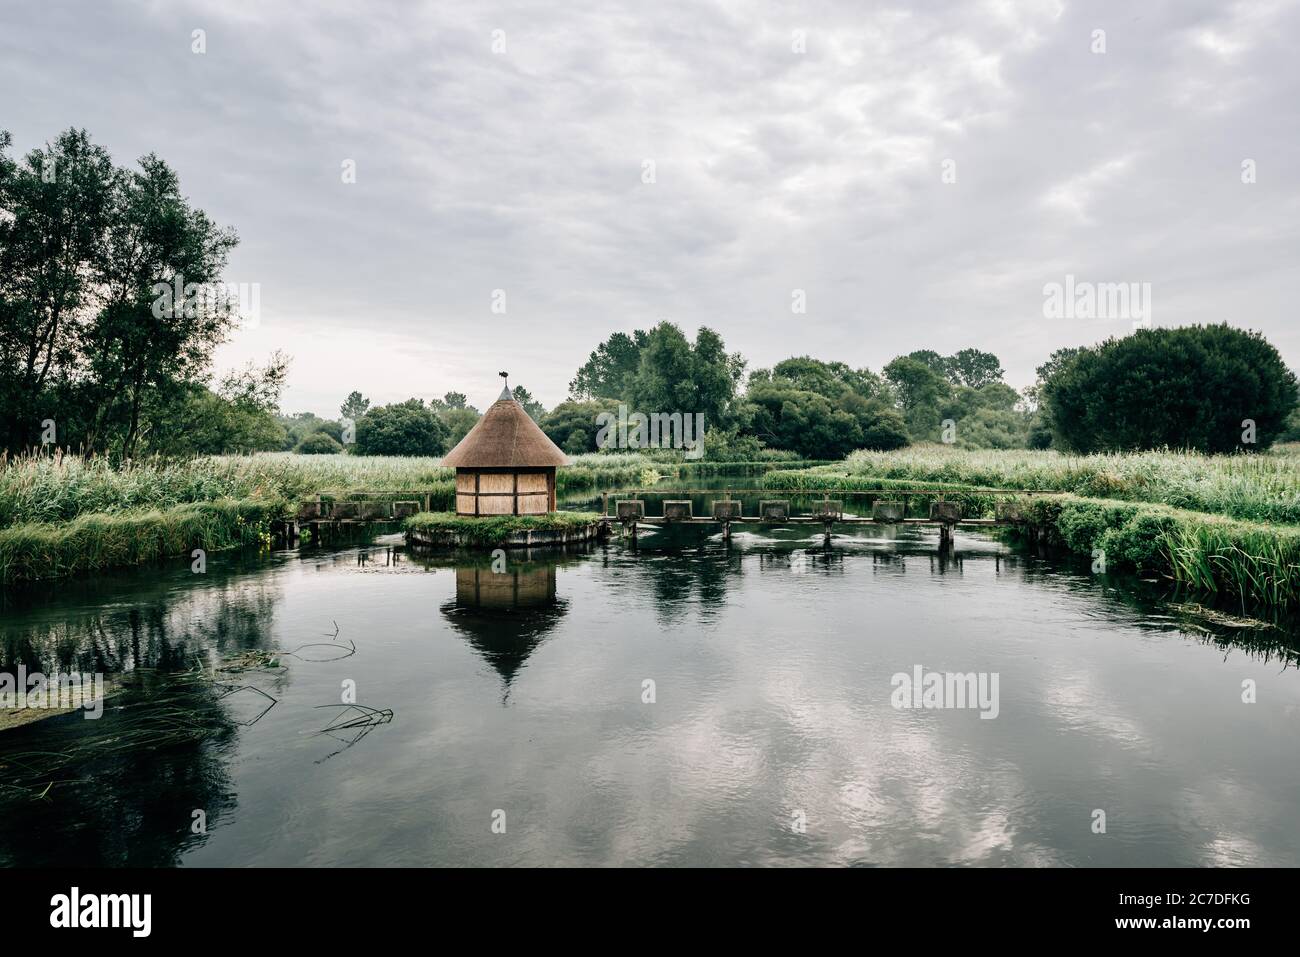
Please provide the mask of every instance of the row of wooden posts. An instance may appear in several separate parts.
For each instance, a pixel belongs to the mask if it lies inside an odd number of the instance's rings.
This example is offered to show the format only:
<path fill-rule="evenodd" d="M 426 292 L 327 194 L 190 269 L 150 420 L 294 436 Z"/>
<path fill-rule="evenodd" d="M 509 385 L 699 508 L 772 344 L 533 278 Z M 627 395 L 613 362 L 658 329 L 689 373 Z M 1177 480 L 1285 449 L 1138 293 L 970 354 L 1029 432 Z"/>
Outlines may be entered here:
<path fill-rule="evenodd" d="M 616 500 L 614 516 L 609 516 L 608 492 L 602 496 L 602 513 L 605 521 L 616 520 L 635 540 L 637 524 L 716 523 L 721 525 L 724 539 L 730 538 L 731 524 L 750 523 L 768 525 L 821 524 L 829 541 L 833 524 L 893 524 L 938 526 L 940 534 L 940 549 L 951 550 L 954 540 L 954 531 L 957 525 L 989 526 L 1008 526 L 1025 524 L 1026 515 L 1017 501 L 996 502 L 994 519 L 965 519 L 960 503 L 941 499 L 930 502 L 929 518 L 907 518 L 907 494 L 900 494 L 899 500 L 873 500 L 870 517 L 845 517 L 842 499 L 831 500 L 828 492 L 821 501 L 813 503 L 810 514 L 803 516 L 791 516 L 789 499 L 760 500 L 757 515 L 744 517 L 741 502 L 728 497 L 710 501 L 710 515 L 697 517 L 693 514 L 693 500 L 688 498 L 664 499 L 662 516 L 646 516 L 644 501 L 637 498 Z M 1001 494 L 1044 494 L 1030 491 L 987 490 Z M 910 494 L 932 496 L 937 493 L 918 490 Z M 669 491 L 665 494 L 688 494 L 680 491 Z M 850 494 L 874 494 L 853 490 Z"/>

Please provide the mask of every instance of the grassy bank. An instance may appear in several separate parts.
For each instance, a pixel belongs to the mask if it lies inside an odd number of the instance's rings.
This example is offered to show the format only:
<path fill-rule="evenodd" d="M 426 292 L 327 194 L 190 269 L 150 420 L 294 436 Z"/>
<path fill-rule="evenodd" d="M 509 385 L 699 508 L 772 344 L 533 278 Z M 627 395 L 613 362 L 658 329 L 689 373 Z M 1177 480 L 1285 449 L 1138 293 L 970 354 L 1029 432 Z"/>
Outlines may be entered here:
<path fill-rule="evenodd" d="M 1241 608 L 1243 614 L 1256 605 L 1284 608 L 1300 607 L 1300 528 L 1254 523 L 1164 506 L 1065 495 L 1028 501 L 1025 507 L 1036 525 L 1047 530 L 1051 539 L 1076 553 L 1093 558 L 1104 555 L 1106 568 L 1163 576 L 1196 591 L 1217 596 Z"/>
<path fill-rule="evenodd" d="M 169 557 L 190 554 L 195 547 L 210 551 L 246 545 L 269 544 L 269 522 L 287 508 L 285 502 L 265 499 L 243 500 L 223 498 L 210 502 L 187 503 L 170 508 L 111 514 L 87 514 L 62 524 L 27 522 L 0 530 L 0 581 L 51 579 L 102 569 L 143 564 Z"/>
<path fill-rule="evenodd" d="M 454 470 L 441 467 L 439 458 L 266 453 L 247 456 L 212 456 L 180 461 L 150 459 L 118 467 L 103 459 L 82 459 L 70 456 L 38 456 L 0 461 L 0 528 L 28 522 L 66 522 L 83 515 L 134 512 L 226 498 L 294 501 L 323 493 L 335 496 L 355 491 L 430 491 L 449 500 L 454 490 Z M 571 466 L 558 470 L 559 491 L 658 480 L 652 463 L 642 455 L 578 455 Z"/>
<path fill-rule="evenodd" d="M 211 456 L 178 461 L 152 459 L 116 466 L 104 459 L 83 459 L 71 456 L 39 456 L 0 460 L 0 581 L 46 579 L 108 568 L 144 564 L 163 557 L 186 554 L 196 547 L 214 551 L 258 542 L 271 518 L 316 494 L 335 499 L 359 492 L 417 492 L 429 494 L 433 509 L 454 506 L 454 472 L 432 457 L 377 457 L 267 453 L 247 456 Z M 579 455 L 572 466 L 558 470 L 558 491 L 652 483 L 660 477 L 650 460 L 638 454 Z"/>
<path fill-rule="evenodd" d="M 960 450 L 940 445 L 926 445 L 890 452 L 857 451 L 841 463 L 803 470 L 783 471 L 768 474 L 765 486 L 772 489 L 873 488 L 890 481 L 902 483 L 946 483 L 951 486 L 1038 489 L 1073 493 L 1078 496 L 1164 504 L 1185 510 L 1223 515 L 1252 522 L 1300 523 L 1300 455 L 1291 448 L 1268 454 L 1217 456 L 1172 452 L 1076 456 L 1047 451 L 1007 450 Z"/>
<path fill-rule="evenodd" d="M 1066 457 L 1054 452 L 957 450 L 944 446 L 919 446 L 893 452 L 856 452 L 839 464 L 767 474 L 764 487 L 782 491 L 891 488 L 931 489 L 961 503 L 965 515 L 990 516 L 996 496 L 969 492 L 971 488 L 1017 488 L 1068 493 L 1024 501 L 1024 508 L 1052 541 L 1082 556 L 1104 551 L 1108 568 L 1164 577 L 1202 593 L 1218 596 L 1244 609 L 1254 605 L 1290 608 L 1300 605 L 1300 457 L 1292 447 L 1261 455 L 1210 456 L 1167 452 Z"/>
<path fill-rule="evenodd" d="M 431 536 L 454 535 L 463 545 L 490 546 L 502 542 L 516 534 L 529 531 L 540 532 L 568 531 L 582 529 L 599 519 L 597 513 L 579 512 L 557 512 L 544 515 L 524 516 L 472 517 L 458 515 L 452 512 L 424 512 L 408 518 L 404 525 L 406 530 Z"/>

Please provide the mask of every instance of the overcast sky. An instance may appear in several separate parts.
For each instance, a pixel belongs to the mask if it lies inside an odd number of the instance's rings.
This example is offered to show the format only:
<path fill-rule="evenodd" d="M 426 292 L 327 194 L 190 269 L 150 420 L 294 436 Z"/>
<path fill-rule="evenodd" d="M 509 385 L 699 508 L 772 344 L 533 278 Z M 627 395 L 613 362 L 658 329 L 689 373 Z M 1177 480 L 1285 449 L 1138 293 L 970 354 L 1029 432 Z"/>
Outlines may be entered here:
<path fill-rule="evenodd" d="M 155 150 L 177 169 L 188 197 L 242 237 L 226 279 L 261 285 L 261 320 L 218 352 L 220 368 L 283 350 L 294 358 L 283 408 L 332 414 L 353 387 L 379 402 L 464 390 L 481 409 L 498 394 L 500 369 L 553 406 L 588 353 L 612 332 L 672 320 L 688 331 L 711 325 L 756 368 L 802 353 L 873 368 L 911 349 L 986 348 L 1001 357 L 1012 385 L 1025 386 L 1051 350 L 1130 332 L 1130 320 L 1045 318 L 1043 285 L 1063 281 L 1150 283 L 1155 326 L 1225 321 L 1264 332 L 1293 367 L 1300 366 L 1300 155 L 1300 10 L 1294 1 L 835 3 L 583 2 L 363 3 L 0 0 L 0 122 L 22 154 L 70 126 L 83 127 L 122 164 Z M 793 290 L 805 290 L 806 314 L 792 313 Z M 491 311 L 496 289 L 505 290 L 505 315 Z M 1258 181 L 1243 184 L 1242 162 L 1250 159 Z M 194 30 L 205 30 L 206 53 L 194 53 Z M 355 161 L 356 183 L 344 183 L 344 161 Z"/>

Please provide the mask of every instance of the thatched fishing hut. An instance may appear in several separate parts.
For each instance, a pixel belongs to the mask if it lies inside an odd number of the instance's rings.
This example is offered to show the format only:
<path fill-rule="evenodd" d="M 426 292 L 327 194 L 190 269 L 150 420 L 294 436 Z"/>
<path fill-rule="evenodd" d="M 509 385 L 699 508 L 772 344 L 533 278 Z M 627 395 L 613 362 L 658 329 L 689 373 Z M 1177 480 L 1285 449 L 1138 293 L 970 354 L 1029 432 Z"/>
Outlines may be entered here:
<path fill-rule="evenodd" d="M 567 463 L 567 457 L 545 434 L 511 393 L 507 383 L 498 399 L 471 430 L 443 459 L 443 465 L 456 468 L 456 514 L 467 516 L 540 515 L 556 511 L 556 468 Z"/>

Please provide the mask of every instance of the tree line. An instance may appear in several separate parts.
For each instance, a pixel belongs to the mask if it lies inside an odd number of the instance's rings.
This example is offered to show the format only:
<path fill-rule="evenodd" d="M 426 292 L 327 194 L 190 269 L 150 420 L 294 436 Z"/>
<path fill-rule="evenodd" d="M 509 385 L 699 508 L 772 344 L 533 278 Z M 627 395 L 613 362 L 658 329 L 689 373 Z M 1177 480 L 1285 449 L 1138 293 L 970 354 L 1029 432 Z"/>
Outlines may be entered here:
<path fill-rule="evenodd" d="M 1166 448 L 1221 452 L 1262 450 L 1279 440 L 1300 440 L 1297 379 L 1262 335 L 1222 325 L 1143 330 L 1090 347 L 1058 350 L 1038 370 L 1037 383 L 1019 393 L 1007 383 L 997 355 L 969 347 L 947 356 L 925 349 L 894 358 L 878 374 L 837 361 L 797 356 L 745 374 L 747 362 L 708 327 L 699 329 L 693 341 L 675 324 L 663 322 L 650 329 L 614 333 L 596 348 L 570 381 L 569 397 L 548 412 L 519 386 L 515 392 L 551 439 L 569 454 L 596 453 L 599 416 L 616 415 L 619 405 L 640 413 L 704 413 L 706 425 L 705 451 L 714 458 L 752 461 L 780 453 L 807 459 L 837 459 L 857 449 L 894 449 L 916 442 L 944 442 L 959 448 L 1056 448 L 1066 452 L 1126 451 Z M 458 392 L 426 405 L 414 399 L 365 415 L 357 425 L 357 451 L 441 454 L 467 432 L 479 417 Z M 405 423 L 407 439 L 399 437 L 396 421 Z"/>

